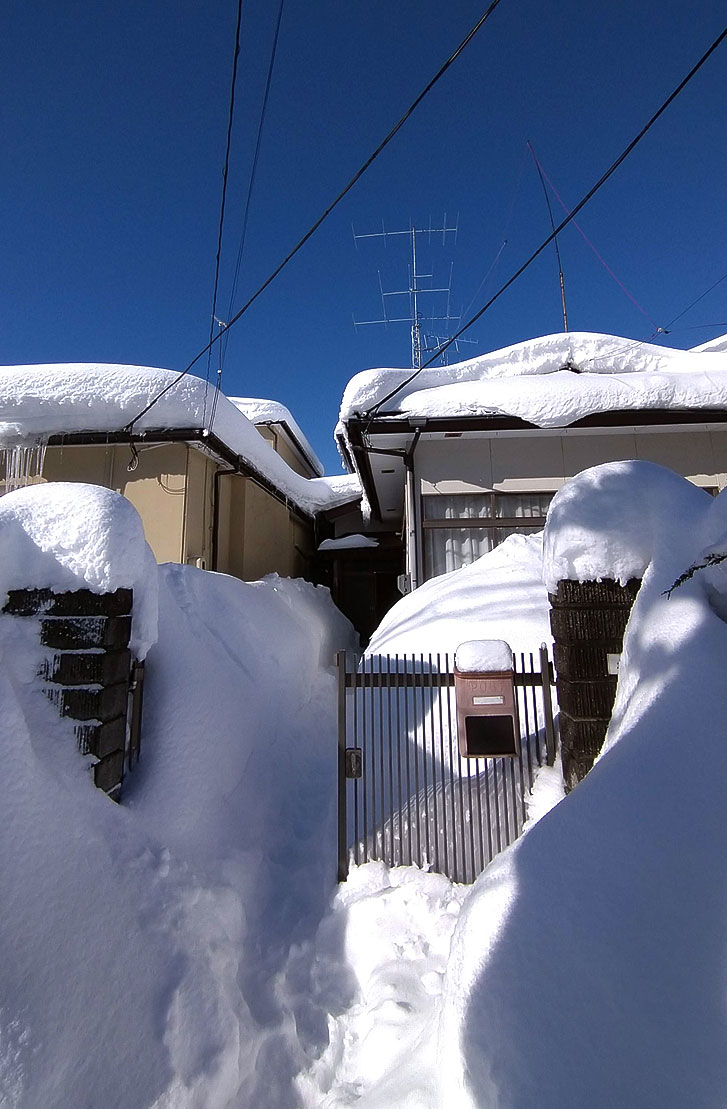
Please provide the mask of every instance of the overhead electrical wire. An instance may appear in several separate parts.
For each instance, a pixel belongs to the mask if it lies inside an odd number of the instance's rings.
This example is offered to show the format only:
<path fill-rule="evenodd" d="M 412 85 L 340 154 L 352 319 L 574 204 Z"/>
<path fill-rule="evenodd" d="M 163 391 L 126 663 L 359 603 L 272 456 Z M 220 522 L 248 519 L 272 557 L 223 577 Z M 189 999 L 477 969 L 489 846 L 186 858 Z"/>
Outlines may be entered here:
<path fill-rule="evenodd" d="M 123 430 L 131 434 L 134 426 L 170 389 L 174 387 L 231 327 L 238 322 L 267 287 L 271 284 L 361 178 L 400 130 L 426 96 L 439 81 L 473 39 L 502 0 L 492 0 L 488 7 L 459 45 L 443 64 L 382 141 L 331 203 L 268 277 L 219 332 L 211 336 L 209 341 L 177 376 L 155 395 L 143 409 L 124 426 Z"/>
<path fill-rule="evenodd" d="M 207 349 L 211 349 L 215 329 L 219 283 L 222 245 L 232 136 L 234 115 L 238 65 L 240 52 L 240 41 L 242 18 L 242 0 L 238 0 L 235 36 L 235 43 L 228 110 L 228 118 L 225 156 L 223 169 L 222 186 L 217 242 L 215 273 L 210 326 L 210 342 Z M 208 358 L 207 379 L 209 385 L 210 367 L 210 362 Z M 206 413 L 207 395 L 205 391 L 205 417 Z M 218 379 L 221 373 L 221 366 L 218 372 Z"/>
<path fill-rule="evenodd" d="M 532 263 L 585 206 L 607 181 L 644 137 L 654 124 L 689 83 L 727 36 L 727 26 L 722 31 L 685 77 L 667 98 L 630 143 L 559 225 L 540 245 L 519 268 L 479 310 L 422 365 L 362 415 L 371 418 L 393 397 L 413 381 L 415 377 L 434 362 L 451 345 L 496 302 L 499 298 L 528 268 Z"/>
<path fill-rule="evenodd" d="M 663 330 L 656 321 L 652 319 L 646 311 L 634 297 L 608 264 L 588 237 L 577 221 L 573 218 L 572 223 L 601 264 L 642 315 L 654 326 L 656 334 Z M 531 144 L 527 143 L 539 173 L 541 181 L 546 181 L 561 207 L 569 215 L 570 211 L 539 160 Z"/>
<path fill-rule="evenodd" d="M 284 0 L 280 0 L 277 19 L 257 133 L 255 148 L 244 209 L 241 233 L 227 315 L 231 316 L 236 295 L 247 233 L 251 200 L 257 172 L 262 137 L 279 38 L 284 4 Z M 218 378 L 209 421 L 209 431 L 213 429 L 220 394 L 228 341 L 226 333 L 220 345 Z M 208 357 L 212 356 L 210 350 Z"/>

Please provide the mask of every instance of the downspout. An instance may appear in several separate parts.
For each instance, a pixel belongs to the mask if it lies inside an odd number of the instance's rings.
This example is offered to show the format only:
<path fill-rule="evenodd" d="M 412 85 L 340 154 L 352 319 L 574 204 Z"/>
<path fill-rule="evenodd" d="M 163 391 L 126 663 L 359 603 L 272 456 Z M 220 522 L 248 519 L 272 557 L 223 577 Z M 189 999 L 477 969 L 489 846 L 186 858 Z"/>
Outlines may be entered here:
<path fill-rule="evenodd" d="M 219 557 L 220 500 L 220 494 L 219 479 L 223 476 L 239 473 L 241 473 L 239 465 L 228 469 L 216 469 L 213 478 L 213 509 L 212 532 L 211 559 L 211 569 L 214 571 L 219 571 L 218 561 Z"/>
<path fill-rule="evenodd" d="M 420 538 L 419 501 L 416 491 L 414 469 L 414 454 L 423 429 L 417 427 L 412 442 L 404 455 L 404 463 L 406 472 L 405 481 L 405 504 L 406 538 L 405 546 L 406 558 L 405 570 L 409 578 L 410 586 L 412 591 L 422 583 L 423 575 L 422 555 Z"/>

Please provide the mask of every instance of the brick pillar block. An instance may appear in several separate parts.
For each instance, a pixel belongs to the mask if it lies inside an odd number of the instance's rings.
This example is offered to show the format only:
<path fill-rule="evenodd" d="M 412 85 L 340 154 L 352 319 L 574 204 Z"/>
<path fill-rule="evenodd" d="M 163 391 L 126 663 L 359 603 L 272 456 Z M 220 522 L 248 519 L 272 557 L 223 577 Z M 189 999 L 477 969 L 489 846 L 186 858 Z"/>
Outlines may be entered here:
<path fill-rule="evenodd" d="M 79 722 L 74 729 L 81 753 L 95 757 L 94 783 L 115 800 L 120 800 L 127 745 L 127 714 L 131 668 L 129 647 L 133 593 L 127 588 L 104 594 L 81 590 L 57 594 L 48 589 L 11 590 L 2 612 L 21 618 L 35 617 L 38 621 L 41 644 L 55 651 L 44 663 L 39 675 L 48 696 L 63 715 Z"/>
<path fill-rule="evenodd" d="M 560 709 L 560 726 L 563 772 L 567 790 L 573 788 L 590 770 L 601 748 L 611 716 L 616 688 L 616 671 L 623 645 L 623 637 L 633 602 L 641 583 L 639 579 L 632 579 L 623 586 L 614 581 L 589 582 L 559 581 L 556 593 L 550 596 L 556 682 Z"/>

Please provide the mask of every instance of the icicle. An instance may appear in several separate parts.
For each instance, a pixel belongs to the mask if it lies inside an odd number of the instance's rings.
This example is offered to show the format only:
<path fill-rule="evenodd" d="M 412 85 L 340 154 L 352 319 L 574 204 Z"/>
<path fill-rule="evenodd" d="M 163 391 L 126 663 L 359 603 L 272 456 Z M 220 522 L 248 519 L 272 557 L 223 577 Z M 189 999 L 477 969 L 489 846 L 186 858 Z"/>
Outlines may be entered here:
<path fill-rule="evenodd" d="M 40 440 L 32 444 L 17 444 L 0 448 L 0 474 L 4 469 L 4 480 L 0 477 L 0 494 L 7 493 L 34 483 L 42 477 L 47 445 L 47 441 Z"/>

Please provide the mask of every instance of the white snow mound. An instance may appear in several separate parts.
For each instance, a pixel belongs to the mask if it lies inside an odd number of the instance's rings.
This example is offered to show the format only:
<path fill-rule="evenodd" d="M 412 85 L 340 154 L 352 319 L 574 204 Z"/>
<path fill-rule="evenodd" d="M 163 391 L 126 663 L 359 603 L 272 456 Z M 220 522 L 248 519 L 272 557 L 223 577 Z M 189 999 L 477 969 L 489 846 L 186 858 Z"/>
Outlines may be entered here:
<path fill-rule="evenodd" d="M 146 541 L 140 516 L 129 501 L 114 491 L 81 483 L 46 483 L 19 489 L 0 498 L 0 595 L 6 597 L 10 589 L 47 588 L 57 593 L 85 589 L 98 593 L 112 592 L 119 588 L 131 588 L 134 592 L 131 647 L 137 658 L 143 658 L 157 637 L 157 576 L 155 559 Z"/>

